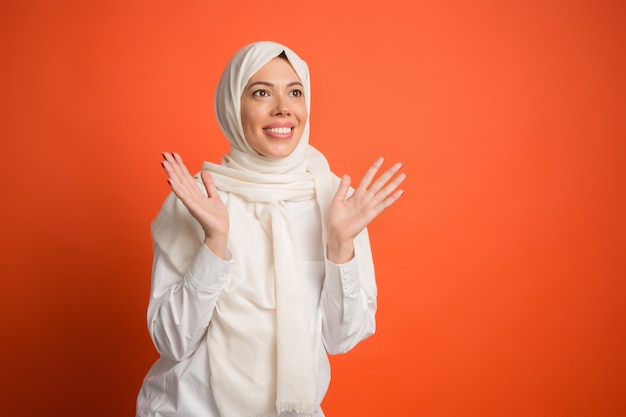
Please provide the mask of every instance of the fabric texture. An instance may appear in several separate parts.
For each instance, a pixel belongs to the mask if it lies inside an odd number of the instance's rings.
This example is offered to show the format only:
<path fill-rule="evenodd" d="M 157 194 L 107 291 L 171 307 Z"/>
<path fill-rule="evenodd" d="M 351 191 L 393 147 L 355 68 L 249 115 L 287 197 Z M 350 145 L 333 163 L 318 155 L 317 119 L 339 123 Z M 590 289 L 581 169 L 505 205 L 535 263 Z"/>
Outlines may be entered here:
<path fill-rule="evenodd" d="M 244 88 L 250 78 L 269 61 L 284 52 L 303 85 L 307 109 L 310 115 L 310 83 L 307 64 L 287 47 L 273 42 L 259 42 L 244 47 L 229 62 L 219 82 L 215 99 L 215 107 L 220 126 L 231 145 L 229 154 L 224 156 L 221 165 L 205 163 L 201 169 L 210 171 L 221 194 L 225 194 L 231 223 L 229 250 L 237 251 L 235 265 L 220 297 L 207 332 L 207 347 L 212 376 L 211 383 L 216 403 L 222 417 L 274 416 L 283 412 L 294 412 L 310 416 L 315 408 L 316 381 L 313 345 L 302 277 L 303 266 L 288 218 L 285 202 L 316 199 L 322 218 L 323 243 L 325 240 L 325 216 L 336 188 L 336 181 L 323 155 L 309 144 L 309 124 L 307 120 L 302 138 L 292 154 L 284 158 L 267 158 L 254 151 L 245 140 L 241 119 L 240 99 Z M 186 271 L 203 239 L 202 229 L 180 211 L 180 204 L 165 204 L 152 225 L 153 239 L 182 274 Z M 249 231 L 256 228 L 263 231 L 250 239 Z M 248 230 L 242 226 L 250 222 Z"/>

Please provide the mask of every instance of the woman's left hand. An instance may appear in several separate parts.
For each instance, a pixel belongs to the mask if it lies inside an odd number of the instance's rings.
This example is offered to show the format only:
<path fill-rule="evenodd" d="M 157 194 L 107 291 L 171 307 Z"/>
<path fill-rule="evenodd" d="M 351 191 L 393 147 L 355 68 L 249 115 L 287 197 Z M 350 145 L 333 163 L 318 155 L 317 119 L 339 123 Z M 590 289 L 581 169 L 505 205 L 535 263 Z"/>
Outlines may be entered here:
<path fill-rule="evenodd" d="M 354 250 L 353 242 L 355 237 L 375 218 L 399 199 L 404 191 L 398 188 L 406 177 L 405 173 L 397 174 L 402 167 L 402 163 L 396 163 L 382 174 L 374 181 L 374 178 L 382 166 L 384 158 L 380 157 L 366 172 L 355 191 L 348 198 L 348 193 L 351 181 L 348 175 L 343 175 L 338 189 L 331 204 L 328 215 L 327 256 L 330 261 L 338 264 L 347 262 L 352 258 Z"/>

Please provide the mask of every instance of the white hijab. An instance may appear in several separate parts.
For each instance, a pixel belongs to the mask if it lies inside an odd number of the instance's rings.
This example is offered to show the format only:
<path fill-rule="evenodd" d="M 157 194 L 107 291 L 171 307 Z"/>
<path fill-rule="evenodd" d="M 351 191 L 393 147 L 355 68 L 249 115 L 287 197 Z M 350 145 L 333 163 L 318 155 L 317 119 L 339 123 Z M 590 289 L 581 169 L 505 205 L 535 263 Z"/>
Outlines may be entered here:
<path fill-rule="evenodd" d="M 227 417 L 271 416 L 290 411 L 310 416 L 315 411 L 316 379 L 310 318 L 307 313 L 303 268 L 284 202 L 316 199 L 322 216 L 322 233 L 325 247 L 325 216 L 338 183 L 322 154 L 309 145 L 309 123 L 308 119 L 302 137 L 292 154 L 284 158 L 267 158 L 255 152 L 245 140 L 241 119 L 240 98 L 248 80 L 263 66 L 283 52 L 303 84 L 307 109 L 310 115 L 310 85 L 308 67 L 294 52 L 282 45 L 272 42 L 257 42 L 244 47 L 233 56 L 222 74 L 215 96 L 215 109 L 220 126 L 231 145 L 229 154 L 225 155 L 221 165 L 204 162 L 202 169 L 211 172 L 229 211 L 230 221 L 229 248 L 235 262 L 232 272 L 220 296 L 207 333 L 207 342 L 213 393 L 221 415 Z M 178 199 L 171 195 L 152 225 L 153 238 L 183 275 L 203 241 L 203 231 Z M 205 192 L 200 180 L 196 177 L 200 188 Z"/>

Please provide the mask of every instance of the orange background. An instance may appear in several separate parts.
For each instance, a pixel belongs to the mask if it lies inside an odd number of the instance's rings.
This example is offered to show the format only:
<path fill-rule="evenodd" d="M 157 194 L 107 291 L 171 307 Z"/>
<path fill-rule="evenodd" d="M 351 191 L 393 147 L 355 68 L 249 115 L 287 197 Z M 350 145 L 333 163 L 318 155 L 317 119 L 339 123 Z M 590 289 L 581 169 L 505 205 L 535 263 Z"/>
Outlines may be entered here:
<path fill-rule="evenodd" d="M 380 292 L 377 334 L 346 355 L 332 358 L 333 380 L 324 406 L 328 416 L 468 416 L 613 417 L 626 415 L 626 268 L 625 179 L 626 15 L 621 1 L 483 1 L 427 0 L 261 2 L 257 1 L 14 1 L 0 5 L 2 189 L 0 209 L 2 272 L 0 413 L 7 416 L 128 416 L 134 413 L 134 401 L 144 375 L 156 357 L 145 324 L 152 256 L 149 224 L 169 190 L 159 164 L 161 151 L 179 151 L 196 170 L 203 160 L 218 161 L 227 148 L 213 116 L 212 96 L 221 70 L 234 51 L 251 41 L 269 39 L 288 44 L 310 64 L 313 84 L 312 142 L 327 155 L 335 172 L 358 177 L 379 154 L 405 163 L 408 176 L 403 200 L 370 226 Z"/>

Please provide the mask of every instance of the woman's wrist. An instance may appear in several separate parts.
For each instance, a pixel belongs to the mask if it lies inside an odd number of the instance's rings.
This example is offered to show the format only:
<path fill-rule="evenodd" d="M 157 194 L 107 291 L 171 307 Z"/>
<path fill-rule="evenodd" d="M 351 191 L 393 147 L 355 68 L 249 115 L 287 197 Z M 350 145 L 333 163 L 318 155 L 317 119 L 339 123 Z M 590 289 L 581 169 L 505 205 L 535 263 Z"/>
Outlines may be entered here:
<path fill-rule="evenodd" d="M 210 237 L 206 236 L 204 240 L 204 243 L 208 249 L 221 259 L 226 259 L 227 249 L 227 238 L 222 238 Z"/>
<path fill-rule="evenodd" d="M 329 261 L 335 264 L 341 264 L 345 263 L 349 261 L 353 258 L 354 254 L 354 247 L 353 240 L 345 241 L 337 241 L 329 240 L 327 243 L 327 257 Z"/>

